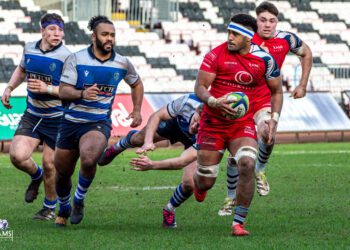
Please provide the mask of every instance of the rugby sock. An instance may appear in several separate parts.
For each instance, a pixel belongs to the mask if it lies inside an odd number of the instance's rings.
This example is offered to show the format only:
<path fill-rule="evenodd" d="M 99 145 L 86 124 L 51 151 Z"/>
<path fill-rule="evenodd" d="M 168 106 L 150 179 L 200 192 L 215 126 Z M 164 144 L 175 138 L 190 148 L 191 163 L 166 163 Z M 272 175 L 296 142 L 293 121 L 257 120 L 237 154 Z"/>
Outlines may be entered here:
<path fill-rule="evenodd" d="M 238 169 L 237 165 L 232 163 L 232 162 L 229 158 L 227 161 L 227 197 L 234 199 L 236 198 L 236 190 L 239 176 Z"/>
<path fill-rule="evenodd" d="M 258 157 L 256 165 L 256 172 L 261 171 L 265 171 L 265 166 L 268 161 L 271 154 L 274 146 L 274 142 L 271 144 L 266 144 L 261 140 L 259 140 L 259 150 Z"/>
<path fill-rule="evenodd" d="M 171 211 L 178 207 L 184 202 L 191 196 L 193 192 L 184 192 L 182 189 L 182 183 L 178 185 L 173 194 L 170 200 L 165 207 L 165 208 L 167 211 Z"/>
<path fill-rule="evenodd" d="M 233 223 L 232 225 L 234 226 L 238 224 L 244 224 L 245 219 L 248 213 L 248 211 L 249 209 L 242 206 L 236 206 L 234 210 L 234 218 Z"/>
<path fill-rule="evenodd" d="M 57 198 L 59 205 L 59 211 L 58 215 L 61 216 L 63 215 L 67 217 L 70 215 L 71 207 L 70 202 L 71 198 L 70 191 L 72 186 L 70 177 L 65 177 L 57 173 L 57 179 L 58 177 L 56 184 L 56 191 L 58 199 Z"/>
<path fill-rule="evenodd" d="M 58 215 L 61 216 L 69 217 L 70 216 L 71 208 L 70 202 L 71 198 L 70 193 L 68 196 L 62 197 L 58 196 L 59 210 Z"/>
<path fill-rule="evenodd" d="M 38 180 L 43 176 L 43 172 L 42 168 L 38 165 L 36 163 L 37 169 L 37 170 L 33 175 L 32 173 L 31 178 L 33 181 Z"/>
<path fill-rule="evenodd" d="M 57 201 L 57 199 L 52 200 L 52 201 L 48 199 L 45 197 L 44 200 L 43 206 L 46 208 L 53 210 L 55 210 Z"/>
<path fill-rule="evenodd" d="M 134 148 L 134 147 L 131 142 L 131 139 L 132 135 L 138 132 L 138 130 L 131 130 L 127 135 L 116 143 L 115 142 L 114 147 L 116 150 L 123 149 Z"/>
<path fill-rule="evenodd" d="M 94 177 L 90 179 L 83 177 L 79 171 L 79 178 L 77 187 L 75 192 L 74 199 L 74 203 L 82 205 L 87 192 L 89 187 L 93 181 Z"/>

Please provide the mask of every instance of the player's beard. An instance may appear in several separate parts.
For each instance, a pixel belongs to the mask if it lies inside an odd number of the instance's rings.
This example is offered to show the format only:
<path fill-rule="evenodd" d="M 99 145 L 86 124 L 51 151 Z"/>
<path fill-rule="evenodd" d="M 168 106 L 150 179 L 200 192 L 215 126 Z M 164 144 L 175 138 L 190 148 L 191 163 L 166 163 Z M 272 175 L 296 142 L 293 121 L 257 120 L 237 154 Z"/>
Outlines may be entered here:
<path fill-rule="evenodd" d="M 240 50 L 240 48 L 236 45 L 232 46 L 232 44 L 230 48 L 229 44 L 227 44 L 227 48 L 229 51 L 230 52 L 236 52 Z"/>
<path fill-rule="evenodd" d="M 105 45 L 110 42 L 103 43 L 101 40 L 100 41 L 96 35 L 96 46 L 100 51 L 102 54 L 106 55 L 110 53 L 111 53 L 111 52 L 113 48 L 113 43 L 110 50 L 105 49 Z"/>

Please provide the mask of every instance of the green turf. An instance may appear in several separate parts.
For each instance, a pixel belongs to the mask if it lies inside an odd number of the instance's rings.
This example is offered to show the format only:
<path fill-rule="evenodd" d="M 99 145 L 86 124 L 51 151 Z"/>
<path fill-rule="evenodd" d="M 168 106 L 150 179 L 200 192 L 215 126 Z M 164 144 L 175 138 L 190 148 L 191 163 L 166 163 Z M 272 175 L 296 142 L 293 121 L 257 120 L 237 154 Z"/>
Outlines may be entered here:
<path fill-rule="evenodd" d="M 161 227 L 162 217 L 162 208 L 172 195 L 172 188 L 181 181 L 182 171 L 159 171 L 137 172 L 131 171 L 127 161 L 136 154 L 129 150 L 110 165 L 99 169 L 94 182 L 88 193 L 86 201 L 86 214 L 81 224 L 62 228 L 55 228 L 52 222 L 41 222 L 30 219 L 41 206 L 43 190 L 41 186 L 40 197 L 32 204 L 25 204 L 24 199 L 24 191 L 29 182 L 28 177 L 12 167 L 7 154 L 0 154 L 0 218 L 7 219 L 14 234 L 14 242 L 0 239 L 0 248 L 23 249 L 54 249 L 58 248 L 75 249 L 81 248 L 90 249 L 262 249 L 341 249 L 350 248 L 350 202 L 349 195 L 350 143 L 332 144 L 280 145 L 276 146 L 267 173 L 271 188 L 270 196 L 264 197 L 255 196 L 247 221 L 247 229 L 251 232 L 251 236 L 243 238 L 234 238 L 229 235 L 232 217 L 218 217 L 217 212 L 226 194 L 225 167 L 222 166 L 216 186 L 209 192 L 206 201 L 200 204 L 191 198 L 176 211 L 177 230 L 166 230 Z M 150 156 L 157 159 L 179 155 L 181 149 L 159 149 Z M 170 187 L 167 189 L 154 190 L 154 187 Z M 41 154 L 35 154 L 34 158 L 40 161 Z M 72 179 L 76 183 L 77 175 Z"/>

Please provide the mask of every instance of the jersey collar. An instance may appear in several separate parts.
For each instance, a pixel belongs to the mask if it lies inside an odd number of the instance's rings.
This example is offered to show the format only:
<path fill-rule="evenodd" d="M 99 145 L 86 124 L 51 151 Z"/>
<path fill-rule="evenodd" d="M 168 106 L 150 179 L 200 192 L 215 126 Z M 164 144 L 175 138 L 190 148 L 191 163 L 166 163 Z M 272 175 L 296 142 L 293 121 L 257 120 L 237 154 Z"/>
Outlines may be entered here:
<path fill-rule="evenodd" d="M 59 48 L 64 44 L 61 42 L 56 46 L 49 50 L 47 50 L 45 51 L 40 48 L 40 45 L 42 41 L 42 39 L 41 39 L 36 43 L 35 48 L 39 50 L 44 54 L 54 51 Z"/>
<path fill-rule="evenodd" d="M 109 58 L 105 60 L 101 60 L 96 57 L 93 52 L 92 49 L 93 44 L 91 44 L 88 48 L 88 52 L 91 57 L 102 63 L 104 63 L 110 60 L 111 61 L 113 61 L 115 57 L 115 54 L 114 49 L 112 49 L 110 58 Z"/>

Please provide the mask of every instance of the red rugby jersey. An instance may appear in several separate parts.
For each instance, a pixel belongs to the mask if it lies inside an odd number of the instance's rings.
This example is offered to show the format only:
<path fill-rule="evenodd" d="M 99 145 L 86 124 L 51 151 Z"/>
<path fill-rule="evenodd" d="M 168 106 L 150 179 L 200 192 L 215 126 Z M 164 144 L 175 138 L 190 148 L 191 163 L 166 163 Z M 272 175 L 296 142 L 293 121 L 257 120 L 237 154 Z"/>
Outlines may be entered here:
<path fill-rule="evenodd" d="M 276 63 L 272 56 L 256 45 L 252 44 L 250 52 L 244 55 L 241 55 L 235 52 L 230 52 L 227 47 L 227 41 L 212 50 L 205 56 L 200 69 L 207 72 L 216 74 L 216 77 L 209 90 L 212 96 L 218 98 L 230 92 L 244 92 L 249 98 L 249 102 L 253 103 L 256 93 L 255 89 L 259 86 L 266 85 L 266 79 L 271 79 L 279 76 L 280 72 Z M 217 118 L 227 120 L 216 109 L 212 109 L 205 104 L 204 111 Z M 252 108 L 249 108 L 248 113 L 243 117 L 233 121 L 244 120 L 252 117 Z"/>

